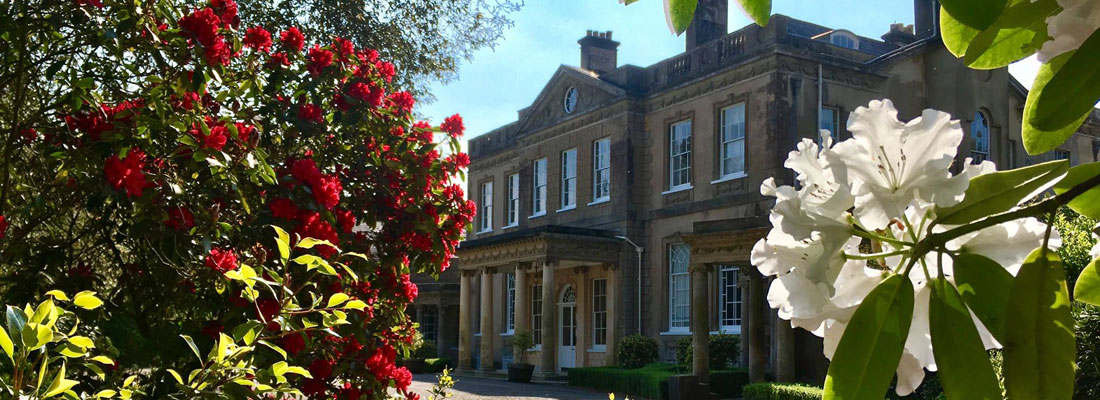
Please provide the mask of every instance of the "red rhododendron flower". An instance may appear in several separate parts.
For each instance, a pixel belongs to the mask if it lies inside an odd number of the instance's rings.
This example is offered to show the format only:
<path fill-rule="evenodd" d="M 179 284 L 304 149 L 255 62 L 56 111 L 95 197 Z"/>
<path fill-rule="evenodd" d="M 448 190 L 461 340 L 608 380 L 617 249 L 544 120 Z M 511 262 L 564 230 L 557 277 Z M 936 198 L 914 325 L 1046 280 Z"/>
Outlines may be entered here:
<path fill-rule="evenodd" d="M 308 62 L 307 70 L 314 76 L 318 76 L 324 68 L 330 66 L 333 60 L 333 53 L 330 51 L 322 49 L 319 45 L 316 45 L 310 49 L 307 56 Z"/>
<path fill-rule="evenodd" d="M 232 54 L 230 46 L 225 42 L 223 38 L 219 36 L 212 45 L 205 47 L 204 54 L 208 65 L 228 65 Z"/>
<path fill-rule="evenodd" d="M 465 129 L 462 118 L 459 114 L 455 114 L 445 119 L 444 123 L 440 126 L 442 130 L 446 132 L 452 137 L 459 137 L 463 135 Z"/>
<path fill-rule="evenodd" d="M 396 350 L 388 344 L 384 344 L 375 349 L 373 353 L 367 358 L 366 363 L 367 369 L 375 376 L 377 380 L 384 382 L 388 379 L 394 366 L 394 362 L 396 357 Z"/>
<path fill-rule="evenodd" d="M 380 62 L 376 64 L 376 68 L 378 69 L 379 73 L 382 77 L 387 83 L 392 81 L 392 79 L 395 75 L 395 68 L 393 64 L 388 62 Z"/>
<path fill-rule="evenodd" d="M 234 123 L 237 130 L 237 141 L 243 145 L 249 144 L 249 139 L 254 132 L 256 128 L 252 125 L 238 122 Z"/>
<path fill-rule="evenodd" d="M 399 110 L 410 113 L 415 103 L 415 100 L 411 94 L 402 90 L 401 92 L 397 92 L 390 95 L 390 99 Z"/>
<path fill-rule="evenodd" d="M 280 42 L 289 49 L 292 49 L 296 51 L 301 51 L 304 46 L 304 36 L 297 27 L 290 27 L 290 28 L 282 32 L 280 36 Z"/>
<path fill-rule="evenodd" d="M 468 154 L 461 152 L 450 155 L 445 161 L 452 164 L 457 168 L 462 168 L 466 167 L 470 164 L 470 160 Z"/>
<path fill-rule="evenodd" d="M 323 396 L 325 393 L 325 386 L 324 382 L 318 379 L 306 379 L 301 389 L 302 393 L 306 396 Z"/>
<path fill-rule="evenodd" d="M 229 249 L 212 248 L 205 260 L 206 267 L 213 269 L 223 274 L 230 271 L 237 269 L 237 257 L 233 250 Z"/>
<path fill-rule="evenodd" d="M 411 282 L 410 277 L 407 273 L 402 275 L 401 285 L 402 295 L 410 302 L 414 300 L 418 295 L 418 288 L 416 284 Z"/>
<path fill-rule="evenodd" d="M 278 315 L 282 306 L 277 300 L 270 298 L 262 298 L 257 301 L 256 304 L 258 311 L 258 317 L 260 317 L 262 321 L 272 322 Z"/>
<path fill-rule="evenodd" d="M 334 244 L 339 243 L 338 234 L 328 222 L 323 219 L 318 212 L 304 212 L 299 217 L 299 225 L 293 232 L 303 238 L 307 237 L 327 241 Z M 330 246 L 322 245 L 314 247 L 323 257 L 329 257 L 336 253 L 336 249 Z"/>
<path fill-rule="evenodd" d="M 298 117 L 303 120 L 319 124 L 323 122 L 321 109 L 316 105 L 308 103 L 300 106 L 298 113 Z"/>
<path fill-rule="evenodd" d="M 334 361 L 327 360 L 318 358 L 313 361 L 308 368 L 310 375 L 317 379 L 325 380 L 331 377 Z"/>
<path fill-rule="evenodd" d="M 338 222 L 341 228 L 344 233 L 351 233 L 354 227 L 356 222 L 356 218 L 354 214 L 349 210 L 340 210 L 336 212 Z"/>
<path fill-rule="evenodd" d="M 322 175 L 314 161 L 310 158 L 302 158 L 294 161 L 291 166 L 291 175 L 298 181 L 312 186 L 315 183 L 319 181 Z"/>
<path fill-rule="evenodd" d="M 354 386 L 349 382 L 345 382 L 343 388 L 339 391 L 338 398 L 340 400 L 359 400 L 362 395 L 362 391 Z"/>
<path fill-rule="evenodd" d="M 219 124 L 208 127 L 210 132 L 208 135 L 204 135 L 201 129 L 197 127 L 193 128 L 190 132 L 192 136 L 194 136 L 202 148 L 208 148 L 217 150 L 221 150 L 227 142 L 229 131 L 223 124 Z"/>
<path fill-rule="evenodd" d="M 214 8 L 222 22 L 223 22 L 226 29 L 235 28 L 239 25 L 240 20 L 238 16 L 238 8 L 237 3 L 233 0 L 211 0 L 211 4 Z"/>
<path fill-rule="evenodd" d="M 9 223 L 6 218 L 5 216 L 0 216 L 0 239 L 4 238 L 6 235 L 6 231 L 9 225 Z"/>
<path fill-rule="evenodd" d="M 394 380 L 396 388 L 401 391 L 406 391 L 412 382 L 412 375 L 410 371 L 405 367 L 400 367 L 393 370 L 392 376 Z"/>
<path fill-rule="evenodd" d="M 312 187 L 314 196 L 317 203 L 328 210 L 332 210 L 339 202 L 340 198 L 340 194 L 343 189 L 341 182 L 336 176 L 327 175 L 321 177 Z"/>
<path fill-rule="evenodd" d="M 145 166 L 145 155 L 139 148 L 134 148 L 129 151 L 125 158 L 120 159 L 118 155 L 113 155 L 106 160 L 104 169 L 109 183 L 117 190 L 124 190 L 128 197 L 140 197 L 143 193 L 144 189 L 153 185 L 146 180 L 143 170 Z"/>
<path fill-rule="evenodd" d="M 289 66 L 291 63 L 287 55 L 287 54 L 279 52 L 272 55 L 268 61 L 268 66 Z"/>
<path fill-rule="evenodd" d="M 214 45 L 215 41 L 220 38 L 218 30 L 221 25 L 221 21 L 212 8 L 205 8 L 201 10 L 196 10 L 180 19 L 179 24 L 182 29 L 181 34 L 188 38 L 197 40 L 202 46 L 207 47 Z"/>
<path fill-rule="evenodd" d="M 272 215 L 277 218 L 288 219 L 295 219 L 298 215 L 299 211 L 295 204 L 290 199 L 284 198 L 277 198 L 270 203 L 269 207 L 272 212 Z"/>
<path fill-rule="evenodd" d="M 165 225 L 176 230 L 187 230 L 194 226 L 194 214 L 186 208 L 179 206 L 176 207 L 173 207 L 168 210 L 168 218 L 165 222 Z"/>
<path fill-rule="evenodd" d="M 267 30 L 260 26 L 256 26 L 247 29 L 246 33 L 243 39 L 244 46 L 250 47 L 257 51 L 268 53 L 273 45 L 271 34 Z"/>
<path fill-rule="evenodd" d="M 280 347 L 281 347 L 285 350 L 292 355 L 296 355 L 305 348 L 305 341 L 302 335 L 298 333 L 294 333 L 283 337 L 280 343 Z"/>

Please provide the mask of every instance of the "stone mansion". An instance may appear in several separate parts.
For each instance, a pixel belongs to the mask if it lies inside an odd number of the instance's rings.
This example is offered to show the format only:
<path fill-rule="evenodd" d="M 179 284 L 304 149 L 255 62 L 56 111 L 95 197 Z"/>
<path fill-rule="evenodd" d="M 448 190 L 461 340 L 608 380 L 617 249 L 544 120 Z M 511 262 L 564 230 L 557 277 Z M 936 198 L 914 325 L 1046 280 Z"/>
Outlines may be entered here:
<path fill-rule="evenodd" d="M 529 358 L 540 375 L 551 376 L 571 367 L 613 365 L 616 343 L 625 336 L 638 333 L 658 339 L 661 360 L 675 361 L 675 342 L 686 336 L 702 339 L 719 332 L 741 334 L 741 362 L 756 380 L 769 373 L 779 380 L 822 383 L 827 367 L 820 339 L 777 318 L 765 299 L 769 283 L 749 262 L 750 248 L 769 230 L 768 214 L 775 200 L 759 193 L 762 180 L 775 176 L 778 184 L 792 184 L 794 175 L 782 165 L 797 141 L 826 129 L 843 141 L 848 113 L 873 99 L 892 98 L 902 121 L 917 117 L 925 107 L 943 110 L 960 119 L 966 136 L 959 150 L 959 165 L 967 157 L 992 160 L 1002 169 L 1063 157 L 1074 164 L 1096 161 L 1100 143 L 1100 113 L 1094 113 L 1061 149 L 1029 157 L 1021 145 L 1021 117 L 1027 91 L 1005 69 L 969 70 L 945 48 L 938 34 L 938 4 L 932 0 L 914 0 L 915 25 L 893 24 L 881 38 L 869 38 L 776 14 L 765 27 L 751 25 L 728 32 L 726 0 L 700 0 L 695 20 L 685 35 L 686 51 L 649 66 L 619 65 L 612 32 L 588 32 L 579 40 L 580 64 L 557 68 L 533 103 L 519 110 L 517 121 L 470 139 L 467 194 L 479 207 L 474 225 L 459 249 L 452 279 L 427 298 L 436 303 L 415 313 L 444 352 L 456 346 L 458 368 L 498 371 L 517 358 L 510 340 L 515 331 L 533 331 L 537 346 Z"/>

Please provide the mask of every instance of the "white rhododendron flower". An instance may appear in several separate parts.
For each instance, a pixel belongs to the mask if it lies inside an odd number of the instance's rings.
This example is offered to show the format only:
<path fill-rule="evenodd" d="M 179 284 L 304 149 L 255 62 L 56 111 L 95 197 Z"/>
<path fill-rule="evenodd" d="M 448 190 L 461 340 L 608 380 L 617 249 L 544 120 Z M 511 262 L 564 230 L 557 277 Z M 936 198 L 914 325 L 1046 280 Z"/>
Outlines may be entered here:
<path fill-rule="evenodd" d="M 1043 44 L 1036 56 L 1039 61 L 1045 63 L 1059 55 L 1078 49 L 1090 36 L 1100 28 L 1100 0 L 1057 0 L 1057 2 L 1064 10 L 1046 19 L 1048 26 L 1048 35 L 1052 38 Z"/>
<path fill-rule="evenodd" d="M 847 125 L 854 137 L 833 145 L 824 131 L 822 148 L 806 138 L 789 154 L 785 166 L 795 171 L 799 186 L 777 186 L 773 179 L 766 180 L 760 190 L 765 195 L 777 197 L 769 218 L 774 228 L 752 250 L 751 261 L 763 275 L 775 276 L 766 298 L 782 319 L 824 338 L 824 355 L 831 359 L 850 319 L 865 297 L 889 275 L 902 273 L 912 257 L 912 246 L 930 233 L 946 232 L 956 226 L 932 224 L 936 217 L 934 208 L 954 205 L 963 200 L 970 178 L 996 170 L 989 161 L 974 166 L 968 158 L 961 174 L 949 172 L 963 135 L 959 122 L 946 113 L 926 109 L 921 116 L 906 123 L 897 120 L 897 111 L 889 100 L 875 101 L 852 112 Z M 954 285 L 952 257 L 933 251 L 924 255 L 907 274 L 915 289 L 914 315 L 898 369 L 897 394 L 908 395 L 919 385 L 927 371 L 937 370 L 932 348 L 929 320 L 930 279 L 944 278 Z M 944 247 L 953 254 L 968 252 L 990 257 L 1014 276 L 1029 253 L 1042 244 L 1047 225 L 1032 218 L 999 224 L 954 238 Z M 1001 347 L 976 316 L 974 321 L 986 349 Z M 1055 235 L 1048 243 L 1055 248 L 1061 243 Z"/>

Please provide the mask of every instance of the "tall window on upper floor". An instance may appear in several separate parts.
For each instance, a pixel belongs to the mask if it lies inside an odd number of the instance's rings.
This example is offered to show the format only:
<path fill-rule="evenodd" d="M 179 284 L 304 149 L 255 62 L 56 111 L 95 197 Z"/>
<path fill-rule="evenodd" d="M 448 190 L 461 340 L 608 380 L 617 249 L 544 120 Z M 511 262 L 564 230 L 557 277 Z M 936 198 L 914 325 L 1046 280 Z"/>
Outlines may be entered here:
<path fill-rule="evenodd" d="M 506 290 L 507 302 L 505 306 L 506 308 L 506 332 L 511 333 L 515 332 L 515 318 L 514 320 L 515 312 L 515 273 L 506 273 Z"/>
<path fill-rule="evenodd" d="M 507 196 L 506 211 L 507 227 L 518 226 L 519 218 L 520 194 L 519 179 L 519 174 L 512 174 L 508 176 L 507 183 Z"/>
<path fill-rule="evenodd" d="M 691 119 L 671 124 L 669 131 L 670 139 L 669 163 L 670 169 L 669 174 L 670 190 L 684 189 L 691 187 Z"/>
<path fill-rule="evenodd" d="M 603 138 L 593 142 L 593 202 L 608 200 L 610 197 L 610 138 Z"/>
<path fill-rule="evenodd" d="M 970 131 L 973 142 L 973 148 L 971 152 L 972 162 L 976 164 L 989 159 L 990 145 L 990 129 L 988 120 L 981 111 L 975 113 L 974 119 L 971 124 Z"/>
<path fill-rule="evenodd" d="M 480 232 L 492 231 L 493 191 L 493 182 L 486 182 L 481 184 L 479 217 L 480 215 Z"/>
<path fill-rule="evenodd" d="M 576 206 L 576 193 L 577 151 L 575 148 L 561 152 L 561 210 L 571 209 Z"/>
<path fill-rule="evenodd" d="M 721 178 L 731 178 L 745 175 L 745 103 L 740 103 L 722 109 L 720 113 L 720 134 L 721 139 L 720 154 L 720 166 Z"/>
<path fill-rule="evenodd" d="M 820 123 L 819 130 L 827 130 L 834 144 L 839 142 L 839 116 L 840 112 L 837 107 L 823 106 L 820 110 L 820 115 L 819 119 Z M 823 146 L 822 138 L 819 134 L 817 138 L 819 146 Z"/>
<path fill-rule="evenodd" d="M 533 162 L 532 211 L 532 216 L 538 216 L 546 213 L 547 191 L 547 158 L 542 158 Z"/>
<path fill-rule="evenodd" d="M 690 249 L 686 244 L 679 243 L 669 246 L 669 332 L 685 332 L 689 330 L 690 322 L 690 277 L 688 269 L 690 258 Z"/>
<path fill-rule="evenodd" d="M 740 334 L 741 322 L 741 292 L 738 286 L 739 272 L 739 268 L 735 266 L 725 265 L 719 268 L 719 324 L 720 330 L 724 333 Z"/>
<path fill-rule="evenodd" d="M 531 295 L 531 321 L 533 341 L 535 345 L 541 345 L 542 341 L 542 286 L 537 284 L 532 286 Z"/>
<path fill-rule="evenodd" d="M 592 299 L 593 347 L 597 349 L 602 349 L 606 347 L 607 341 L 607 279 L 594 279 L 592 282 Z"/>

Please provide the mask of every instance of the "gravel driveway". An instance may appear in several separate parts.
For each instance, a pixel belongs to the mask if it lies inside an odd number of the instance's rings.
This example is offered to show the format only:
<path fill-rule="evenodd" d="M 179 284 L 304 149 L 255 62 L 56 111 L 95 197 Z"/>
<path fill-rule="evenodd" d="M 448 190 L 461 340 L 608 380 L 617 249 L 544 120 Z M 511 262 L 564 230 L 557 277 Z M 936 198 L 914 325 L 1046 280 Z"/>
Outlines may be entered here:
<path fill-rule="evenodd" d="M 457 382 L 451 391 L 454 395 L 447 399 L 462 400 L 489 399 L 509 399 L 532 400 L 557 399 L 578 400 L 608 400 L 607 394 L 560 384 L 530 384 L 514 383 L 499 379 L 462 376 L 454 378 Z M 414 381 L 410 389 L 421 394 L 426 400 L 428 391 L 437 380 L 435 374 L 414 375 Z"/>

